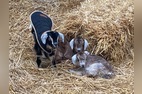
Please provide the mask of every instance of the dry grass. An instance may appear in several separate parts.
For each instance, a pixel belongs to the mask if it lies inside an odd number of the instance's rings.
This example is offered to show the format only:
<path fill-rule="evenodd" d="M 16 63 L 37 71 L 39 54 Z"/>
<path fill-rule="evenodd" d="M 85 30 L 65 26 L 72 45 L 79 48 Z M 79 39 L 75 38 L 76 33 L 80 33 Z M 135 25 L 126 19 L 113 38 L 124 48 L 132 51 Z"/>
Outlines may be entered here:
<path fill-rule="evenodd" d="M 133 89 L 134 81 L 134 54 L 133 50 L 134 46 L 133 42 L 134 30 L 134 0 L 9 0 L 9 34 L 10 38 L 9 47 L 9 93 L 12 94 L 130 94 L 134 93 L 134 87 Z M 34 42 L 31 33 L 28 28 L 29 26 L 29 15 L 32 11 L 37 9 L 41 10 L 46 13 L 53 19 L 54 25 L 53 29 L 58 31 L 64 33 L 68 40 L 70 40 L 78 34 L 80 34 L 89 41 L 89 46 L 88 50 L 93 54 L 97 54 L 102 56 L 108 60 L 113 65 L 116 72 L 116 78 L 108 80 L 100 78 L 95 79 L 86 77 L 77 76 L 68 72 L 68 69 L 72 68 L 73 66 L 70 61 L 63 61 L 63 63 L 57 65 L 56 69 L 49 67 L 45 69 L 37 69 L 35 61 L 35 54 L 33 50 L 33 46 Z"/>

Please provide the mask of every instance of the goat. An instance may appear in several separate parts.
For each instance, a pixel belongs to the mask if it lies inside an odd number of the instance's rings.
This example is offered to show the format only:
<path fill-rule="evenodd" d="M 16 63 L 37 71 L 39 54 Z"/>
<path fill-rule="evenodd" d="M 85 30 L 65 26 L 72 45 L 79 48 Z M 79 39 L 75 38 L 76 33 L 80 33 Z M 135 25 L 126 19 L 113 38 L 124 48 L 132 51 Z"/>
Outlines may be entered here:
<path fill-rule="evenodd" d="M 65 39 L 63 44 L 63 42 L 59 42 L 59 46 L 57 48 L 55 52 L 55 59 L 54 60 L 56 61 L 53 61 L 58 63 L 62 61 L 60 60 L 67 60 L 67 59 L 71 60 L 72 56 L 78 52 L 86 50 L 86 49 L 88 45 L 88 41 L 87 40 L 82 38 L 83 37 L 78 37 L 77 35 L 77 37 L 73 39 L 69 42 Z"/>
<path fill-rule="evenodd" d="M 87 40 L 82 38 L 83 37 L 78 36 L 77 37 L 71 40 L 70 42 L 70 46 L 73 51 L 74 55 L 75 54 L 78 52 L 83 52 L 85 49 L 86 51 L 86 49 L 88 45 L 88 41 Z"/>
<path fill-rule="evenodd" d="M 63 43 L 64 41 L 64 35 L 62 33 L 55 31 L 50 30 L 52 29 L 52 20 L 47 15 L 40 11 L 35 11 L 33 12 L 32 12 L 30 16 L 31 26 L 30 26 L 32 29 L 31 33 L 32 32 L 35 43 L 34 48 L 36 52 L 37 57 L 36 62 L 38 66 L 39 67 L 40 67 L 41 61 L 41 59 L 40 59 L 43 54 L 44 56 L 44 57 L 49 59 L 51 60 L 53 65 L 56 67 L 55 62 L 53 60 L 55 53 L 55 49 L 56 49 L 58 45 L 58 41 L 60 37 Z"/>
<path fill-rule="evenodd" d="M 58 63 L 62 61 L 60 60 L 67 60 L 67 59 L 71 60 L 72 55 L 73 57 L 73 52 L 70 46 L 68 41 L 65 39 L 64 42 L 59 41 L 58 47 L 57 48 L 55 52 L 55 60 L 54 58 L 55 61 L 54 62 Z"/>
<path fill-rule="evenodd" d="M 72 63 L 77 66 L 79 66 L 79 68 L 75 69 L 73 69 L 69 70 L 69 71 L 78 75 L 83 75 L 92 76 L 94 77 L 99 76 L 103 78 L 109 79 L 115 76 L 114 72 L 110 64 L 103 58 L 99 56 L 95 55 L 90 55 L 89 52 L 85 51 L 84 52 L 80 52 L 76 54 L 72 57 Z"/>

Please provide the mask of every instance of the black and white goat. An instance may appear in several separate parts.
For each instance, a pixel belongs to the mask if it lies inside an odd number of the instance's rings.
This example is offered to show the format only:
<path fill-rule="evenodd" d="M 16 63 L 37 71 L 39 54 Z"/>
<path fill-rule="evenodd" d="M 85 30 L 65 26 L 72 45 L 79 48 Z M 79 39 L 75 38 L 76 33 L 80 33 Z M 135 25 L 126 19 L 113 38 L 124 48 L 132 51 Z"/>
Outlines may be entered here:
<path fill-rule="evenodd" d="M 113 70 L 110 64 L 103 58 L 99 56 L 95 55 L 90 55 L 88 51 L 83 51 L 85 52 L 80 52 L 76 54 L 72 57 L 72 63 L 76 66 L 77 66 L 79 67 L 74 69 L 68 70 L 72 73 L 74 73 L 78 75 L 84 75 L 96 77 L 96 76 L 100 76 L 100 77 L 108 79 L 114 77 L 115 75 Z"/>
<path fill-rule="evenodd" d="M 62 33 L 55 31 L 50 30 L 52 29 L 52 20 L 47 15 L 40 11 L 35 11 L 31 13 L 30 17 L 32 32 L 34 39 L 35 43 L 34 48 L 36 52 L 37 58 L 36 62 L 38 66 L 39 67 L 40 67 L 41 61 L 41 56 L 45 56 L 44 57 L 49 59 L 51 60 L 53 65 L 56 66 L 54 61 L 53 61 L 55 54 L 55 49 L 56 49 L 58 45 L 58 41 L 61 37 L 62 42 L 64 42 L 64 35 Z"/>

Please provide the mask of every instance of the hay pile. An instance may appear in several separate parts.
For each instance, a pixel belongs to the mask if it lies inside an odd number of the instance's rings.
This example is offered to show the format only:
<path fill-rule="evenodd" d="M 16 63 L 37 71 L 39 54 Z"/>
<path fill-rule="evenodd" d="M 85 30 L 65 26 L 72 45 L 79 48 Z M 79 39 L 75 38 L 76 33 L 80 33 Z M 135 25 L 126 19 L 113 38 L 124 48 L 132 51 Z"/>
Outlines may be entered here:
<path fill-rule="evenodd" d="M 134 0 L 24 0 L 9 0 L 9 34 L 10 38 L 9 47 L 9 93 L 12 94 L 59 94 L 127 94 L 134 93 L 133 84 L 134 86 L 134 61 L 133 63 L 134 55 L 133 50 L 134 46 L 133 42 L 134 30 Z M 68 69 L 72 68 L 73 66 L 70 61 L 65 61 L 62 63 L 57 65 L 57 69 L 54 69 L 49 66 L 48 68 L 44 69 L 37 69 L 35 61 L 35 54 L 33 50 L 33 45 L 34 43 L 32 35 L 28 28 L 29 26 L 29 15 L 32 11 L 37 9 L 43 11 L 46 13 L 53 19 L 54 25 L 53 29 L 64 33 L 68 40 L 70 40 L 78 34 L 80 34 L 89 41 L 89 45 L 88 50 L 93 54 L 101 55 L 109 61 L 113 65 L 116 72 L 116 78 L 108 80 L 100 78 L 95 79 L 82 76 L 84 77 L 77 76 L 68 72 Z"/>

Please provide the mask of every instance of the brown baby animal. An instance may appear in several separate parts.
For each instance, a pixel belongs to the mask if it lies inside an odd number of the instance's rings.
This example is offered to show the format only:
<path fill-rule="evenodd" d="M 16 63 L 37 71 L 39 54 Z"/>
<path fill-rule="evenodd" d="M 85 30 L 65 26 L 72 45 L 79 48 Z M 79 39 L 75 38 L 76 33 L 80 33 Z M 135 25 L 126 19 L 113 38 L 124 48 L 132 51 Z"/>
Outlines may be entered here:
<path fill-rule="evenodd" d="M 88 51 L 83 51 L 85 52 L 80 52 L 76 54 L 72 57 L 72 62 L 75 66 L 79 66 L 79 68 L 75 69 L 68 70 L 72 73 L 74 73 L 78 75 L 84 75 L 96 77 L 99 76 L 103 78 L 109 79 L 114 77 L 115 75 L 111 65 L 103 58 L 99 56 L 95 55 L 90 55 Z"/>

